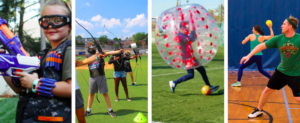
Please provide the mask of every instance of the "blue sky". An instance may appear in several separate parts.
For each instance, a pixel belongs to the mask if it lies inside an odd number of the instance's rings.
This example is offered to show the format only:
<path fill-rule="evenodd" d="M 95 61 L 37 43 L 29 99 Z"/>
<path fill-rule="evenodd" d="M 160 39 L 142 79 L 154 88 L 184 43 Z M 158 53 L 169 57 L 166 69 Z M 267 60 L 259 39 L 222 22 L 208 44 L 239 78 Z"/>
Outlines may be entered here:
<path fill-rule="evenodd" d="M 139 32 L 143 32 L 147 33 L 148 29 L 148 0 L 76 0 L 76 20 L 90 31 L 95 38 L 98 38 L 103 35 L 107 35 L 112 40 L 115 36 L 108 32 L 103 28 L 103 24 L 110 31 L 116 35 L 117 37 L 125 39 L 127 37 L 131 37 L 135 33 Z M 75 30 L 76 36 L 80 35 L 84 37 L 91 37 L 86 31 L 76 24 L 76 32 Z"/>
<path fill-rule="evenodd" d="M 177 0 L 152 0 L 152 17 L 156 17 L 158 16 L 164 11 L 168 9 L 176 6 Z M 199 4 L 201 5 L 208 10 L 209 9 L 213 9 L 217 8 L 222 2 L 224 5 L 224 0 L 188 0 L 189 2 L 187 3 L 192 4 L 194 3 Z M 186 0 L 178 0 L 181 1 L 181 5 L 183 5 L 187 4 Z"/>

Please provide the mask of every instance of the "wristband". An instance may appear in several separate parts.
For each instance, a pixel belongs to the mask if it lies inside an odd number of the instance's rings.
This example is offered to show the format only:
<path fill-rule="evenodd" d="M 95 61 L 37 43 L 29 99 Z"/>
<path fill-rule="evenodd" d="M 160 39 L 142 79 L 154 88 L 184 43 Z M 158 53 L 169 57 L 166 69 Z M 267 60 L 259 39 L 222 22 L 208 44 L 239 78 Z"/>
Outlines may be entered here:
<path fill-rule="evenodd" d="M 39 79 L 38 79 L 34 80 L 34 81 L 32 85 L 32 92 L 35 93 L 36 93 L 36 89 L 38 85 L 39 81 Z"/>
<path fill-rule="evenodd" d="M 45 78 L 36 79 L 38 80 L 38 82 L 34 84 L 36 84 L 36 87 L 32 89 L 36 89 L 33 91 L 38 94 L 36 95 L 51 97 L 53 97 L 52 91 L 54 87 L 55 89 L 56 85 L 55 84 L 56 80 L 54 79 Z"/>
<path fill-rule="evenodd" d="M 98 54 L 96 57 L 97 62 L 98 60 L 99 62 L 98 58 Z"/>

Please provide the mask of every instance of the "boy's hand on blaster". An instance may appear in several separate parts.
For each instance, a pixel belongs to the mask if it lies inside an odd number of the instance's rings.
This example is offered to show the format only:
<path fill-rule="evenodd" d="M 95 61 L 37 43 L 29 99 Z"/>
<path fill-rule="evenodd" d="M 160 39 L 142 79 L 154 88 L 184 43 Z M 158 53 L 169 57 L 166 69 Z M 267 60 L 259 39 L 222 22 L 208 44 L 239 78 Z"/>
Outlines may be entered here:
<path fill-rule="evenodd" d="M 14 73 L 23 77 L 20 78 L 21 86 L 26 88 L 28 89 L 32 89 L 32 85 L 34 81 L 34 80 L 38 79 L 38 74 L 36 73 L 31 74 L 23 72 L 14 72 Z"/>

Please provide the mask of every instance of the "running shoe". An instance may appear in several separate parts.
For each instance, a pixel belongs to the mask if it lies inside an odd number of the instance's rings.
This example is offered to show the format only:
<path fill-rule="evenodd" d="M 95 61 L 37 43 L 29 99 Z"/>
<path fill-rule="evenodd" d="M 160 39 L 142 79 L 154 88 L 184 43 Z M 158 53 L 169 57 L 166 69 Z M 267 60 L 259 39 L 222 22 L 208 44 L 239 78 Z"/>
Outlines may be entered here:
<path fill-rule="evenodd" d="M 133 101 L 129 98 L 126 98 L 126 100 L 130 102 L 131 101 Z"/>
<path fill-rule="evenodd" d="M 259 117 L 263 115 L 263 110 L 260 111 L 257 107 L 252 113 L 248 115 L 248 118 L 254 118 Z"/>
<path fill-rule="evenodd" d="M 86 111 L 85 113 L 85 117 L 92 115 L 92 112 L 90 111 Z"/>
<path fill-rule="evenodd" d="M 115 102 L 118 102 L 119 100 L 119 98 L 117 98 L 116 97 Z"/>
<path fill-rule="evenodd" d="M 117 116 L 113 111 L 113 110 L 109 111 L 108 114 L 109 114 L 113 117 L 117 117 Z"/>
<path fill-rule="evenodd" d="M 134 83 L 133 81 L 132 86 L 137 86 L 135 81 Z"/>
<path fill-rule="evenodd" d="M 173 93 L 175 92 L 175 83 L 173 81 L 169 81 L 170 88 Z"/>
<path fill-rule="evenodd" d="M 233 87 L 241 87 L 241 83 L 242 82 L 238 81 L 236 82 L 230 85 Z"/>
<path fill-rule="evenodd" d="M 210 87 L 211 89 L 211 93 L 212 93 L 219 89 L 219 86 L 215 86 L 211 85 Z"/>

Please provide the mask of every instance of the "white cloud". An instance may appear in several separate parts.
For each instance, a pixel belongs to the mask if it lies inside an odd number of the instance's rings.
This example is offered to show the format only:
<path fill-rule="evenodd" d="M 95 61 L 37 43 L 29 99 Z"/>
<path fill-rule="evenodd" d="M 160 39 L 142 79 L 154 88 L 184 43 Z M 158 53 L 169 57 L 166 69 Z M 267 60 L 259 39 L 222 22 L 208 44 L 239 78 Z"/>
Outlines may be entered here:
<path fill-rule="evenodd" d="M 78 19 L 79 18 L 76 18 L 76 22 L 77 20 L 80 24 L 81 25 L 87 29 L 92 29 L 94 27 L 90 22 Z M 76 28 L 81 28 L 77 23 L 76 24 Z"/>
<path fill-rule="evenodd" d="M 130 33 L 131 38 L 135 33 L 136 32 L 131 32 L 133 33 Z"/>
<path fill-rule="evenodd" d="M 102 17 L 99 15 L 95 15 L 97 16 L 93 16 L 91 19 L 91 21 L 100 21 Z"/>
<path fill-rule="evenodd" d="M 128 18 L 123 19 L 126 21 L 124 22 L 128 22 L 132 19 Z"/>
<path fill-rule="evenodd" d="M 81 33 L 79 34 L 83 39 L 85 37 L 85 33 Z"/>
<path fill-rule="evenodd" d="M 96 34 L 103 35 L 109 33 L 106 31 L 103 32 L 99 32 Z"/>
<path fill-rule="evenodd" d="M 91 6 L 89 2 L 88 2 L 84 5 Z"/>
<path fill-rule="evenodd" d="M 103 18 L 101 22 L 102 27 L 104 24 L 106 28 L 114 28 L 114 27 L 119 25 L 120 27 L 121 25 L 120 20 L 118 19 L 112 18 L 109 20 L 105 18 Z"/>
<path fill-rule="evenodd" d="M 130 30 L 127 29 L 123 29 L 122 32 L 126 33 L 130 31 Z"/>
<path fill-rule="evenodd" d="M 145 26 L 147 23 L 147 19 L 144 14 L 145 13 L 138 15 L 135 16 L 137 17 L 132 19 L 128 18 L 130 19 L 126 19 L 124 20 L 128 22 L 126 26 L 126 28 L 132 28 L 132 27 L 137 25 L 141 26 Z"/>

